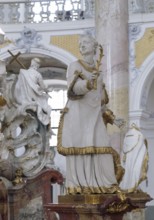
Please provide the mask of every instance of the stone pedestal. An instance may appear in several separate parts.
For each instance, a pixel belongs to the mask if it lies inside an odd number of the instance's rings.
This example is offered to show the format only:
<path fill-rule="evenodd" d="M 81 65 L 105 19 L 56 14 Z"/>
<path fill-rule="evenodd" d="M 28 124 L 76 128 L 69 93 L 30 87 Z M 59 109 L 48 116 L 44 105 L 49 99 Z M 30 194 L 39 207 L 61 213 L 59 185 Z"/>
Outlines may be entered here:
<path fill-rule="evenodd" d="M 8 189 L 9 209 L 9 220 L 26 219 L 38 219 L 36 220 L 44 219 L 43 215 L 44 217 L 43 205 L 48 203 L 52 203 L 52 185 L 53 183 L 57 183 L 61 184 L 63 182 L 63 178 L 61 174 L 59 172 L 52 169 L 48 169 L 43 171 L 36 176 L 31 178 L 25 179 L 24 183 L 13 187 Z"/>
<path fill-rule="evenodd" d="M 45 205 L 46 213 L 46 218 L 49 220 L 55 220 L 56 218 L 53 213 L 57 213 L 59 216 L 60 220 L 116 220 L 122 220 L 127 219 L 127 213 L 128 213 L 135 210 L 144 210 L 146 202 L 150 201 L 151 200 L 150 196 L 144 193 L 140 192 L 140 193 L 128 194 L 124 195 L 116 194 L 89 195 L 74 195 L 59 196 L 59 204 L 49 204 Z"/>

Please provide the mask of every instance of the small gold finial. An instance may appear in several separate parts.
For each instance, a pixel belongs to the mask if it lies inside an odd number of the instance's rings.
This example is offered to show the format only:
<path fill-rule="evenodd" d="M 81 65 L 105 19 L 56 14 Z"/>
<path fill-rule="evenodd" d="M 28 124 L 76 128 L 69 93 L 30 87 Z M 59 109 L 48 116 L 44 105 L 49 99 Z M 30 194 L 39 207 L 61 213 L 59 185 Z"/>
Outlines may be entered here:
<path fill-rule="evenodd" d="M 1 95 L 0 96 L 0 107 L 2 107 L 6 105 L 6 103 L 7 103 L 5 98 Z"/>
<path fill-rule="evenodd" d="M 12 181 L 13 185 L 18 185 L 23 183 L 24 182 L 22 176 L 23 178 L 23 169 L 22 168 L 18 168 L 15 173 L 15 179 Z"/>

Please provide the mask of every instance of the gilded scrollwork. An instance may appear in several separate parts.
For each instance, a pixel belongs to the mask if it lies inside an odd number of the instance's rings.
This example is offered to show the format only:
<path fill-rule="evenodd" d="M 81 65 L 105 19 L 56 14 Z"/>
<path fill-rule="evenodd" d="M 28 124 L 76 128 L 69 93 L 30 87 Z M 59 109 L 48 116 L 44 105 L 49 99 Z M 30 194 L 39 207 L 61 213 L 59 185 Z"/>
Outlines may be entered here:
<path fill-rule="evenodd" d="M 126 202 L 118 202 L 120 203 L 112 202 L 114 203 L 110 204 L 107 210 L 108 213 L 119 213 L 126 210 L 129 206 L 130 205 Z"/>

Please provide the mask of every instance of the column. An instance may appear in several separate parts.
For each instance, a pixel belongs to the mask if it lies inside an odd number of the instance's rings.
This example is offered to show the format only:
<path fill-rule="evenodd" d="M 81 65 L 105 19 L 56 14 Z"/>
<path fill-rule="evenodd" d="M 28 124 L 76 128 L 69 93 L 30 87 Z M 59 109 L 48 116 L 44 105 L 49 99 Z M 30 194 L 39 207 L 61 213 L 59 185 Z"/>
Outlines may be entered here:
<path fill-rule="evenodd" d="M 104 58 L 102 62 L 102 70 L 103 74 L 110 100 L 109 104 L 109 108 L 113 111 L 116 117 L 124 118 L 128 122 L 128 4 L 127 0 L 96 0 L 95 3 L 95 11 L 96 17 L 95 15 L 96 27 L 96 37 L 99 43 L 103 45 L 104 51 Z M 120 150 L 121 135 L 121 131 L 115 126 L 109 127 L 111 135 L 111 140 L 117 149 Z"/>

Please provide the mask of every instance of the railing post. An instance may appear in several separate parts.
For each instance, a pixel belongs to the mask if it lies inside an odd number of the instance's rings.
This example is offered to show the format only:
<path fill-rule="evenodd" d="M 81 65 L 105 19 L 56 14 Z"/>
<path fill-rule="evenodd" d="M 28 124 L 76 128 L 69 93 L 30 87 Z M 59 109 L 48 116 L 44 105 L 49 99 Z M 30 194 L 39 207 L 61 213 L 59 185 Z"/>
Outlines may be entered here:
<path fill-rule="evenodd" d="M 25 23 L 33 23 L 34 21 L 34 15 L 35 15 L 33 11 L 34 3 L 30 2 L 26 2 L 25 5 Z"/>
<path fill-rule="evenodd" d="M 7 1 L 2 0 L 0 3 L 0 23 L 3 24 L 8 23 L 6 24 L 17 23 L 37 23 L 52 22 L 67 21 L 80 20 L 88 18 L 94 18 L 94 14 L 95 2 L 94 0 L 77 0 L 79 1 L 73 0 L 68 1 L 64 0 L 32 0 L 34 1 L 26 0 L 5 0 Z"/>
<path fill-rule="evenodd" d="M 4 23 L 4 11 L 3 13 L 4 5 L 2 4 L 0 4 L 0 23 Z"/>
<path fill-rule="evenodd" d="M 18 12 L 19 6 L 21 4 L 17 3 L 13 3 L 9 4 L 10 13 L 8 14 L 9 16 L 11 22 L 12 20 L 12 23 L 19 23 L 19 19 L 20 15 L 19 10 Z"/>

